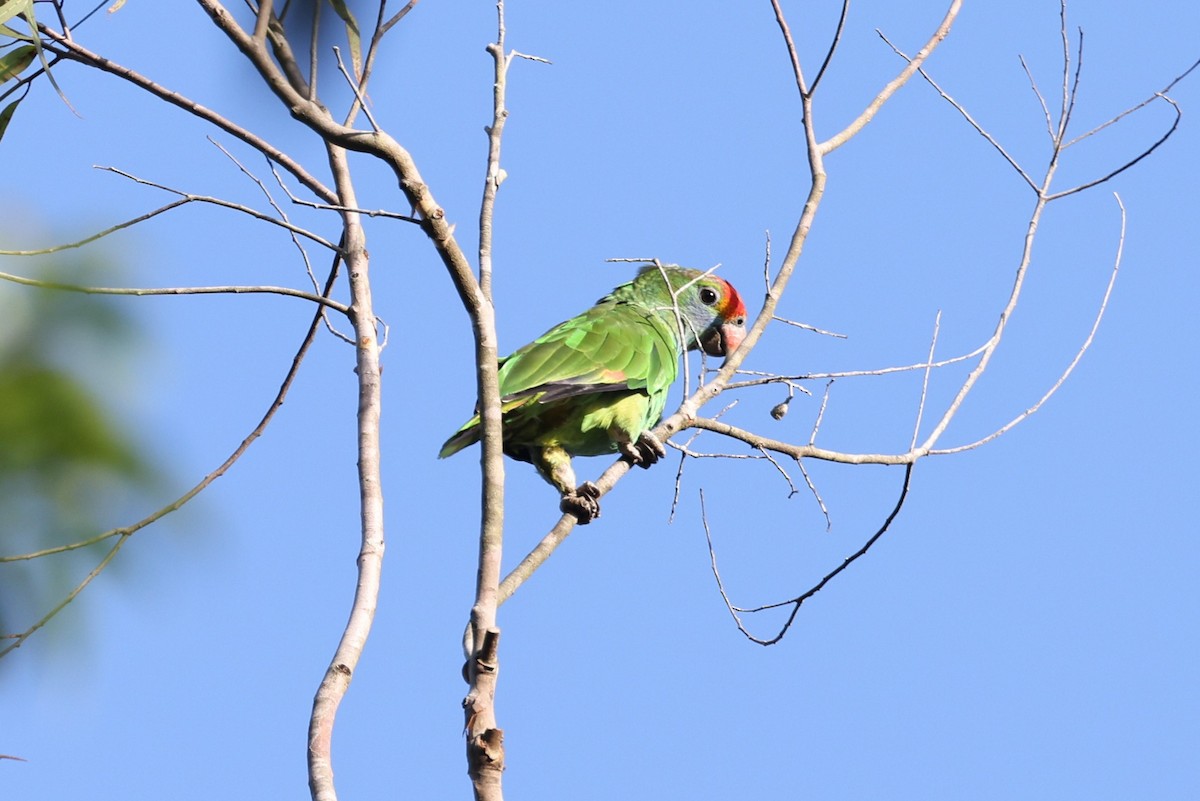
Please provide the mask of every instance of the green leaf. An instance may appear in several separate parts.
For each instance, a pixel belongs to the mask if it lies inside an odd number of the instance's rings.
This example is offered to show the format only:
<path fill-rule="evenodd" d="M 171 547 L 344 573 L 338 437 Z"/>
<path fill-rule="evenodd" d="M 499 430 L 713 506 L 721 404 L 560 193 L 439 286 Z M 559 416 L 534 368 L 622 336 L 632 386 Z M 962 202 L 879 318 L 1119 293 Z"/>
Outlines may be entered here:
<path fill-rule="evenodd" d="M 37 49 L 32 45 L 23 45 L 0 57 L 0 83 L 4 82 L 19 75 L 22 71 L 32 63 L 37 53 Z"/>
<path fill-rule="evenodd" d="M 25 7 L 19 10 L 30 29 L 32 43 L 36 50 L 36 54 L 45 72 L 47 79 L 60 98 L 72 113 L 78 116 L 78 112 L 73 107 L 54 77 L 42 46 L 41 39 L 37 30 L 37 22 L 33 12 L 32 0 L 7 0 L 6 5 L 0 5 L 0 22 L 4 21 L 9 10 L 9 6 L 16 3 Z M 0 0 L 1 4 L 6 0 Z"/>
<path fill-rule="evenodd" d="M 15 110 L 21 100 L 15 100 L 0 111 L 0 139 L 2 139 Z"/>
<path fill-rule="evenodd" d="M 353 68 L 355 77 L 361 79 L 363 69 L 361 38 L 358 23 L 346 4 L 345 0 L 328 0 L 336 13 L 345 22 L 348 43 L 350 48 Z"/>
<path fill-rule="evenodd" d="M 32 41 L 32 37 L 27 33 L 23 33 L 15 30 L 6 25 L 0 24 L 0 36 L 4 36 L 23 41 Z"/>
<path fill-rule="evenodd" d="M 20 14 L 32 9 L 32 0 L 0 0 L 0 24 L 4 23 Z"/>

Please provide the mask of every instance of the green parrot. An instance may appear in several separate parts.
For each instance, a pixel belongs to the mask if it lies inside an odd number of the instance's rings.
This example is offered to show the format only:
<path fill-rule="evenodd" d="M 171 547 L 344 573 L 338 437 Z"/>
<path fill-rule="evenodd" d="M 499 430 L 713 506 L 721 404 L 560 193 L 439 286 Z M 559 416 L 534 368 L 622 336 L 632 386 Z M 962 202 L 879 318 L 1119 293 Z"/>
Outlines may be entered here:
<path fill-rule="evenodd" d="M 585 312 L 555 326 L 540 337 L 499 361 L 498 377 L 502 408 L 503 451 L 511 458 L 530 463 L 561 495 L 560 508 L 585 524 L 599 516 L 599 489 L 590 481 L 577 487 L 570 457 L 603 455 L 618 452 L 632 463 L 647 468 L 667 453 L 664 446 L 650 431 L 660 419 L 683 352 L 699 348 L 710 356 L 728 356 L 745 338 L 746 309 L 740 295 L 728 281 L 691 269 L 653 264 L 643 267 L 633 281 L 620 285 Z M 443 459 L 480 440 L 480 419 L 477 413 L 446 441 L 438 456 Z"/>

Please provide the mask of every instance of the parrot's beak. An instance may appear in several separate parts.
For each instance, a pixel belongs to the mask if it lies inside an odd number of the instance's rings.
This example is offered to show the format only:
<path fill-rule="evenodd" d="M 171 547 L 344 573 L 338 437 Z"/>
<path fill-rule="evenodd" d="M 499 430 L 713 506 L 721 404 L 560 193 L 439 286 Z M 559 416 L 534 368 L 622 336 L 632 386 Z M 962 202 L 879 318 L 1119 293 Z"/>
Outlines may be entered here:
<path fill-rule="evenodd" d="M 744 339 L 746 334 L 744 323 L 737 323 L 732 322 L 719 326 L 713 326 L 701 336 L 700 341 L 701 348 L 707 355 L 725 357 L 734 351 Z"/>

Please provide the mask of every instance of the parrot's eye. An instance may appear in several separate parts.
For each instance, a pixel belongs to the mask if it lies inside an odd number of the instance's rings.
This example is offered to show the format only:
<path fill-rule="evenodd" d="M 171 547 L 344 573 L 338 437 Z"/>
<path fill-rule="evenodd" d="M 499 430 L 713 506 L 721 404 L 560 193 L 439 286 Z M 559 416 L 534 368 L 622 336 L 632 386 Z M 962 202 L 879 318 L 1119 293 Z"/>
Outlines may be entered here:
<path fill-rule="evenodd" d="M 710 306 L 717 302 L 718 296 L 717 292 L 710 288 L 705 287 L 700 290 L 699 297 L 702 303 Z"/>

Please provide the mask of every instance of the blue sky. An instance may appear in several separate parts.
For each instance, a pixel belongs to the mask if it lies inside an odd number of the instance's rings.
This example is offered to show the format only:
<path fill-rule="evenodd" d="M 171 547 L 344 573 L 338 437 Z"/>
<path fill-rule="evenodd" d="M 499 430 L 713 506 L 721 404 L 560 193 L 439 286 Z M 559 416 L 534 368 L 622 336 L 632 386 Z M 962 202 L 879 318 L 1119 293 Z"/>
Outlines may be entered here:
<path fill-rule="evenodd" d="M 782 644 L 762 649 L 737 633 L 714 586 L 697 500 L 702 487 L 725 588 L 744 606 L 785 599 L 806 588 L 860 545 L 890 509 L 901 478 L 895 468 L 807 464 L 833 518 L 830 532 L 810 494 L 795 494 L 768 464 L 726 460 L 689 463 L 675 520 L 668 524 L 676 461 L 628 478 L 503 610 L 498 713 L 507 749 L 510 798 L 1189 799 L 1200 784 L 1196 499 L 1191 457 L 1200 441 L 1195 420 L 1200 89 L 1195 75 L 1171 92 L 1185 112 L 1177 136 L 1147 160 L 1101 189 L 1056 203 L 1042 223 L 1026 293 L 993 364 L 942 443 L 972 442 L 1036 402 L 1076 352 L 1100 303 L 1119 238 L 1118 190 L 1129 213 L 1121 273 L 1097 340 L 1065 387 L 1036 415 L 984 449 L 920 462 L 905 511 L 876 549 L 808 603 Z M 6 798 L 302 798 L 308 708 L 348 612 L 358 544 L 352 349 L 321 336 L 276 422 L 229 474 L 168 522 L 141 533 L 61 618 L 6 660 L 0 695 L 0 751 L 29 761 L 0 763 Z M 496 294 L 502 350 L 509 351 L 586 306 L 634 271 L 605 258 L 652 256 L 720 272 L 740 287 L 753 313 L 761 304 L 764 231 L 781 256 L 807 190 L 796 92 L 768 3 L 565 4 L 512 1 L 508 8 L 509 46 L 554 62 L 514 64 L 496 226 Z M 342 798 L 465 797 L 459 640 L 472 600 L 478 507 L 475 451 L 438 462 L 434 454 L 473 406 L 470 329 L 444 270 L 415 227 L 381 218 L 369 224 L 376 302 L 392 333 L 384 358 L 384 447 L 388 548 L 377 624 L 337 722 L 333 759 Z M 926 84 L 911 82 L 857 139 L 828 158 L 829 188 L 781 314 L 849 337 L 840 341 L 790 329 L 772 330 L 744 366 L 787 374 L 875 368 L 921 361 L 940 309 L 939 354 L 969 352 L 989 335 L 1011 283 L 1033 197 L 1016 175 Z M 262 161 L 230 138 L 107 77 L 64 64 L 57 74 L 79 117 L 42 86 L 24 102 L 4 140 L 3 246 L 34 247 L 75 239 L 166 202 L 163 194 L 91 167 L 105 164 L 188 191 L 263 205 L 257 189 L 204 136 L 212 136 L 270 182 Z M 180 493 L 223 460 L 269 404 L 311 314 L 302 301 L 260 296 L 125 299 L 144 336 L 136 354 L 79 366 L 164 468 L 162 483 Z M 408 148 L 471 253 L 490 112 L 492 5 L 425 2 L 393 31 L 372 88 L 376 118 Z M 1017 55 L 1048 93 L 1060 82 L 1057 3 L 970 3 L 928 68 L 1032 172 L 1049 157 L 1044 122 Z M 78 29 L 83 44 L 253 127 L 319 170 L 324 160 L 194 5 L 133 2 Z M 97 252 L 120 264 L 125 282 L 148 286 L 236 283 L 307 285 L 301 262 L 282 233 L 219 209 L 189 207 L 104 241 Z M 1072 5 L 1069 24 L 1086 32 L 1077 133 L 1158 91 L 1199 57 L 1200 11 L 1179 1 L 1139 6 L 1097 0 Z M 842 48 L 823 81 L 815 122 L 823 138 L 841 128 L 901 66 L 874 29 L 912 53 L 941 19 L 943 3 L 854 3 Z M 907 446 L 921 383 L 914 375 L 837 382 L 817 442 L 844 451 L 898 451 Z M 1067 153 L 1061 187 L 1104 173 L 1158 138 L 1171 116 L 1160 103 Z M 558 518 L 556 496 L 526 465 L 508 464 L 506 564 L 514 564 Z M 783 391 L 745 393 L 729 419 L 775 438 L 806 441 L 824 384 L 813 381 L 780 423 L 767 416 Z M 811 76 L 836 17 L 836 4 L 785 4 Z M 407 212 L 386 169 L 356 158 L 363 205 Z M 934 375 L 930 403 L 944 405 L 965 373 L 956 367 Z M 330 236 L 332 222 L 309 211 L 288 212 Z M 2 270 L 37 274 L 44 264 L 3 258 Z M 698 443 L 710 451 L 746 452 L 707 434 Z M 606 459 L 579 460 L 580 477 L 599 475 Z M 124 524 L 149 510 L 131 499 Z M 779 622 L 751 619 L 760 636 Z"/>

